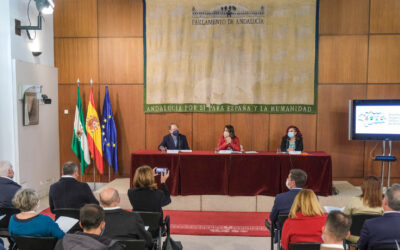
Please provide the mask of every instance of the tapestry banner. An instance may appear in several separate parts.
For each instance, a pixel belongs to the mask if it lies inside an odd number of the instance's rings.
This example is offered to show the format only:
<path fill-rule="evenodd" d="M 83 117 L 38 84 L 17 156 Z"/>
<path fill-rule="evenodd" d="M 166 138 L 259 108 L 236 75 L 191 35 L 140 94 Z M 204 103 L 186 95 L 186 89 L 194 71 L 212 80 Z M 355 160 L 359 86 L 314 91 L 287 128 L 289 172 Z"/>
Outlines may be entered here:
<path fill-rule="evenodd" d="M 316 113 L 317 107 L 318 31 L 318 0 L 242 0 L 226 1 L 226 5 L 223 0 L 143 0 L 144 20 L 144 79 L 145 83 L 144 112 L 149 113 L 180 112 L 241 113 Z"/>

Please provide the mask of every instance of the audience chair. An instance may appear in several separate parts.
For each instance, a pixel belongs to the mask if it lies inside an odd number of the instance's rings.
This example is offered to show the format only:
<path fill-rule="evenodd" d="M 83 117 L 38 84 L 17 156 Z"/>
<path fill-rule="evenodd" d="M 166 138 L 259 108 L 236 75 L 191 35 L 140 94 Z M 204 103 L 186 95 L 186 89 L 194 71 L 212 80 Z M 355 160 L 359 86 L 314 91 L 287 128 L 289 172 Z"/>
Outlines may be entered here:
<path fill-rule="evenodd" d="M 274 244 L 275 246 L 274 240 L 275 242 L 275 237 L 277 237 L 278 249 L 278 250 L 281 249 L 280 241 L 281 233 L 282 228 L 284 223 L 288 217 L 288 214 L 281 214 L 279 215 L 278 216 L 278 227 L 272 223 L 271 224 L 270 232 L 271 238 L 270 246 L 271 250 L 274 250 Z M 266 218 L 265 223 L 267 228 L 269 229 L 269 226 L 267 226 L 267 222 L 268 220 Z"/>
<path fill-rule="evenodd" d="M 57 219 L 61 216 L 73 218 L 79 220 L 80 218 L 80 209 L 72 208 L 63 208 L 59 209 L 54 209 L 55 218 Z M 68 233 L 81 232 L 82 230 L 82 229 L 79 225 L 79 223 L 76 223 L 68 232 Z"/>
<path fill-rule="evenodd" d="M 0 207 L 0 215 L 5 215 L 5 217 L 4 218 L 0 220 L 0 237 L 4 237 L 5 238 L 10 236 L 8 229 L 8 227 L 11 216 L 20 212 L 18 209 L 10 207 Z"/>
<path fill-rule="evenodd" d="M 384 245 L 372 246 L 372 248 L 370 249 L 375 250 L 396 250 L 400 249 L 397 245 L 393 244 L 387 245 L 389 244 L 382 244 Z"/>
<path fill-rule="evenodd" d="M 319 250 L 320 248 L 321 243 L 317 242 L 300 242 L 298 243 L 289 243 L 289 250 Z"/>
<path fill-rule="evenodd" d="M 13 235 L 12 238 L 15 242 L 16 243 L 16 247 L 20 250 L 53 250 L 56 244 L 58 239 L 53 237 L 42 237 L 22 236 L 17 236 Z"/>
<path fill-rule="evenodd" d="M 365 220 L 378 217 L 382 215 L 372 214 L 355 214 L 351 216 L 352 220 L 352 224 L 350 230 L 350 234 L 356 236 L 360 236 L 361 230 Z M 350 246 L 357 248 L 355 249 L 358 249 L 356 243 L 353 243 L 347 240 L 345 240 L 345 244 L 347 244 L 349 249 Z"/>
<path fill-rule="evenodd" d="M 117 241 L 126 248 L 123 249 L 130 250 L 145 250 L 145 242 L 144 240 L 130 239 L 128 240 L 119 240 Z"/>
<path fill-rule="evenodd" d="M 152 235 L 157 247 L 157 249 L 161 249 L 161 240 L 164 229 L 164 222 L 162 219 L 162 214 L 159 212 L 153 212 L 135 211 L 135 213 L 139 214 L 141 217 L 144 223 L 144 227 L 149 227 L 148 230 Z"/>

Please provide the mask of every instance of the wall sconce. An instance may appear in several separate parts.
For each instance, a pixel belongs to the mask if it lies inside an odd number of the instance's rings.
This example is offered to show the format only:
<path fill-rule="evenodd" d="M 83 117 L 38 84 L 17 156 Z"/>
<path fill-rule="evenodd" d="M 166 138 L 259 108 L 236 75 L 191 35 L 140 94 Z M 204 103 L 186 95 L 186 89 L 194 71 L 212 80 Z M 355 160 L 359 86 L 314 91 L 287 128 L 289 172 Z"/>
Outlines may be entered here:
<path fill-rule="evenodd" d="M 36 39 L 32 41 L 28 44 L 29 49 L 32 53 L 32 55 L 36 57 L 41 55 L 43 53 L 40 50 L 40 45 L 38 40 Z"/>
<path fill-rule="evenodd" d="M 29 30 L 41 30 L 42 28 L 42 15 L 52 14 L 55 6 L 53 0 L 35 0 L 36 4 L 36 7 L 39 12 L 38 18 L 36 26 L 21 26 L 21 24 L 20 20 L 15 19 L 15 33 L 20 36 L 21 34 L 21 30 L 26 30 L 28 38 L 31 40 L 33 40 L 30 35 Z M 29 12 L 28 10 L 28 14 L 29 16 Z M 29 5 L 28 8 L 29 10 Z"/>

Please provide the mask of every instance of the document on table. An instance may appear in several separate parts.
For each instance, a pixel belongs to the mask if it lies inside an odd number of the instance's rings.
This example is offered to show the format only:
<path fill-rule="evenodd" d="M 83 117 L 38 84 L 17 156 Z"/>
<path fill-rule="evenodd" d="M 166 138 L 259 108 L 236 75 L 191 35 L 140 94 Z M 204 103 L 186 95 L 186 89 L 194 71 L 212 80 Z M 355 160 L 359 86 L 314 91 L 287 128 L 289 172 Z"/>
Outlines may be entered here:
<path fill-rule="evenodd" d="M 324 208 L 327 212 L 328 213 L 332 212 L 330 211 L 335 211 L 337 210 L 343 212 L 344 212 L 345 207 L 340 207 L 342 208 L 331 206 L 324 206 Z"/>
<path fill-rule="evenodd" d="M 231 154 L 232 152 L 232 150 L 219 150 L 218 153 L 221 154 Z"/>
<path fill-rule="evenodd" d="M 299 155 L 303 152 L 301 151 L 289 151 L 288 153 L 292 155 Z"/>
<path fill-rule="evenodd" d="M 77 224 L 79 220 L 77 219 L 64 216 L 60 216 L 56 221 L 56 222 L 59 226 L 62 231 L 66 233 L 76 224 Z"/>
<path fill-rule="evenodd" d="M 193 151 L 191 150 L 179 150 L 179 152 L 187 153 L 191 153 Z"/>
<path fill-rule="evenodd" d="M 179 152 L 179 150 L 169 150 L 168 148 L 167 153 L 168 154 L 178 154 Z"/>
<path fill-rule="evenodd" d="M 259 152 L 255 151 L 245 151 L 246 154 L 256 154 Z"/>

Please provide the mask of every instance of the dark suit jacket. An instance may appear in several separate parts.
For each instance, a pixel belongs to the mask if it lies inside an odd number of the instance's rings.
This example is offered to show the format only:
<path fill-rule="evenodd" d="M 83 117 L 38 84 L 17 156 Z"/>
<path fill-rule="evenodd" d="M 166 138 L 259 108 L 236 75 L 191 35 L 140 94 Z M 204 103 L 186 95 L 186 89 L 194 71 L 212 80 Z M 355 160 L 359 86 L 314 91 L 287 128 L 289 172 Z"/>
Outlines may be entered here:
<path fill-rule="evenodd" d="M 162 212 L 162 207 L 168 205 L 171 201 L 170 194 L 166 185 L 161 183 L 161 189 L 152 189 L 148 187 L 133 188 L 128 190 L 128 195 L 129 199 L 134 211 Z"/>
<path fill-rule="evenodd" d="M 77 181 L 76 179 L 67 177 L 66 179 L 65 177 L 50 186 L 49 197 L 49 203 L 51 211 L 54 213 L 54 209 L 67 208 L 80 208 L 86 204 L 99 204 L 99 203 L 94 196 L 88 184 L 86 183 Z"/>
<path fill-rule="evenodd" d="M 278 194 L 275 198 L 274 204 L 270 215 L 271 224 L 273 223 L 277 223 L 279 213 L 280 214 L 288 214 L 292 205 L 293 202 L 296 196 L 301 189 L 296 188 L 284 193 Z"/>
<path fill-rule="evenodd" d="M 15 194 L 21 187 L 20 185 L 13 181 L 9 179 L 4 177 L 0 177 L 0 207 L 13 207 L 12 202 L 11 202 Z"/>
<path fill-rule="evenodd" d="M 282 138 L 281 145 L 281 152 L 287 152 L 287 150 L 289 146 L 289 138 L 287 136 L 283 136 Z M 302 138 L 300 138 L 296 137 L 295 144 L 295 151 L 303 151 L 303 142 Z"/>
<path fill-rule="evenodd" d="M 357 244 L 359 249 L 362 250 L 371 249 L 373 246 L 381 244 L 390 244 L 396 246 L 395 239 L 400 245 L 400 213 L 386 213 L 381 217 L 374 218 L 365 221 L 361 231 L 360 238 Z"/>
<path fill-rule="evenodd" d="M 120 209 L 105 210 L 105 220 L 106 224 L 105 229 L 103 235 L 113 239 L 145 239 L 147 247 L 151 247 L 152 243 L 152 238 L 150 233 L 144 228 L 144 224 L 142 218 L 137 214 L 133 212 L 129 212 L 119 208 Z"/>
<path fill-rule="evenodd" d="M 177 145 L 176 147 L 173 138 L 171 134 L 169 134 L 165 136 L 164 137 L 162 141 L 158 147 L 158 149 L 162 146 L 166 147 L 168 149 L 185 149 L 189 150 L 190 149 L 185 135 L 179 134 L 178 135 L 177 140 L 178 138 Z"/>

